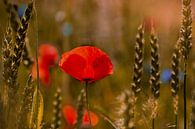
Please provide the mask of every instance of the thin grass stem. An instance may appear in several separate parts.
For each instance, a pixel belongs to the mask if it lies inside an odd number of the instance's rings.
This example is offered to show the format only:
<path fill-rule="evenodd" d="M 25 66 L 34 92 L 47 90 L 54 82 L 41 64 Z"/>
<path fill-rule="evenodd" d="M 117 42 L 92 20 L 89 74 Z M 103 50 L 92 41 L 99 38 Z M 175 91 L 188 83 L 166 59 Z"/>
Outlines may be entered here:
<path fill-rule="evenodd" d="M 186 87 L 187 83 L 186 85 L 187 81 L 186 82 L 187 78 L 187 60 L 184 60 L 184 87 L 183 94 L 184 108 L 184 129 L 187 129 L 187 98 Z"/>

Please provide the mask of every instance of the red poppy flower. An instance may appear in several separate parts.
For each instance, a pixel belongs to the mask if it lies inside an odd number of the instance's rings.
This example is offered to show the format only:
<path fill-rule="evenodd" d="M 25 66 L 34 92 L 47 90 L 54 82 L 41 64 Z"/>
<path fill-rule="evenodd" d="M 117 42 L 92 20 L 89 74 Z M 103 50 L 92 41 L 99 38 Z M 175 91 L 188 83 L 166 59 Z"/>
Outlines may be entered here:
<path fill-rule="evenodd" d="M 74 107 L 70 106 L 65 106 L 63 109 L 63 115 L 69 125 L 69 126 L 73 127 L 77 119 L 77 113 Z M 98 116 L 94 113 L 90 111 L 90 115 L 92 126 L 96 126 L 99 121 L 99 120 Z M 82 125 L 83 127 L 88 126 L 89 126 L 90 122 L 89 121 L 88 113 L 89 112 L 85 111 L 83 116 Z"/>
<path fill-rule="evenodd" d="M 39 48 L 39 54 L 42 59 L 43 57 L 44 62 L 49 66 L 51 66 L 57 63 L 58 59 L 58 53 L 57 49 L 53 46 L 49 44 L 41 44 Z"/>
<path fill-rule="evenodd" d="M 91 46 L 82 46 L 73 49 L 70 51 L 64 53 L 59 63 L 60 68 L 67 73 L 73 77 L 81 81 L 83 81 L 91 83 L 95 81 L 103 78 L 113 73 L 113 66 L 110 59 L 109 58 L 106 53 L 95 47 Z"/>
<path fill-rule="evenodd" d="M 48 67 L 45 63 L 42 58 L 40 58 L 38 59 L 39 73 L 39 77 L 43 85 L 44 84 L 46 86 L 48 86 L 50 83 L 50 75 Z M 32 75 L 33 79 L 37 79 L 37 72 L 36 63 L 35 61 L 32 67 Z"/>

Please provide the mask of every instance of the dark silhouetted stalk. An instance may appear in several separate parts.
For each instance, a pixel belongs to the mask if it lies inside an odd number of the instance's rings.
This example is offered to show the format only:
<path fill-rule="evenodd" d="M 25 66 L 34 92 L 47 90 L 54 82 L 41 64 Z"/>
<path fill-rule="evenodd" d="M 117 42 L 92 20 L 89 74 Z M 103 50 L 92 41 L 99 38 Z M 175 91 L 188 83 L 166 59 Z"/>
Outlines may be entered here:
<path fill-rule="evenodd" d="M 187 65 L 187 61 L 184 61 L 184 87 L 183 94 L 184 108 L 184 129 L 187 129 L 187 97 L 186 99 L 187 95 L 186 90 L 187 86 L 186 88 L 187 85 L 186 83 L 187 75 L 187 69 L 186 71 Z"/>
<path fill-rule="evenodd" d="M 189 57 L 189 55 L 192 45 L 192 14 L 191 4 L 191 0 L 183 0 L 182 3 L 182 12 L 183 16 L 182 19 L 182 23 L 180 31 L 180 36 L 181 50 L 184 60 L 184 88 L 183 92 L 184 108 L 184 129 L 187 129 L 187 102 L 186 98 L 187 92 L 186 94 L 187 84 L 187 65 Z"/>

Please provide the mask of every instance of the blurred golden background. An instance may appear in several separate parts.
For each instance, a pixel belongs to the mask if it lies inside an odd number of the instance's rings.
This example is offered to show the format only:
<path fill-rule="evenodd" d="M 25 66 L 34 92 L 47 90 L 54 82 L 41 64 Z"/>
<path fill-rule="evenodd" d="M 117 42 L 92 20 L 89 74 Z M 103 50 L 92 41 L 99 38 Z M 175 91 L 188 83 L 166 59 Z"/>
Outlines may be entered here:
<path fill-rule="evenodd" d="M 149 42 L 149 37 L 152 20 L 159 40 L 160 52 L 160 61 L 161 71 L 171 68 L 171 59 L 174 46 L 178 38 L 181 21 L 181 1 L 177 0 L 95 0 L 40 0 L 36 2 L 36 10 L 37 16 L 34 14 L 31 21 L 28 34 L 29 44 L 31 51 L 31 56 L 35 57 L 36 38 L 38 38 L 40 44 L 45 43 L 50 43 L 57 47 L 61 57 L 62 53 L 80 45 L 94 45 L 105 51 L 110 57 L 114 65 L 114 74 L 102 80 L 96 82 L 89 87 L 89 100 L 91 106 L 95 106 L 102 110 L 113 119 L 116 105 L 117 106 L 116 98 L 120 93 L 122 91 L 129 87 L 132 81 L 135 37 L 136 35 L 138 26 L 143 23 L 145 24 L 145 42 L 144 73 L 143 86 L 147 92 L 149 88 L 148 78 L 149 76 L 150 53 Z M 47 87 L 41 86 L 44 97 L 45 110 L 44 111 L 44 122 L 51 122 L 52 118 L 52 102 L 54 98 L 54 93 L 57 87 L 62 87 L 63 105 L 70 104 L 76 106 L 77 97 L 84 84 L 77 81 L 61 71 L 58 66 L 51 69 L 52 81 L 51 86 Z M 172 128 L 167 125 L 173 123 L 173 117 L 174 117 L 170 87 L 169 83 L 161 83 L 161 89 L 159 115 L 157 119 L 157 126 L 159 129 Z M 188 80 L 188 98 L 190 98 L 191 90 L 194 86 L 195 64 L 195 51 L 193 47 L 190 57 Z M 8 22 L 8 18 L 2 1 L 0 1 L 0 21 L 1 33 L 0 38 L 2 39 Z M 147 128 L 146 124 L 151 125 L 148 120 L 149 116 L 144 117 L 140 106 L 140 111 L 138 114 L 138 125 L 142 128 Z M 21 85 L 25 85 L 29 71 L 22 67 L 21 66 L 19 81 Z M 14 3 L 19 4 L 19 14 L 22 14 L 28 1 L 26 0 L 13 0 Z M 107 129 L 112 128 L 102 119 L 95 128 Z M 190 102 L 188 102 L 188 109 L 190 112 Z M 195 12 L 194 0 L 192 8 Z M 182 101 L 180 101 L 180 109 L 182 109 Z M 195 22 L 193 20 L 193 27 L 195 26 Z M 179 115 L 183 115 L 181 110 Z M 35 24 L 37 19 L 38 25 Z M 142 98 L 146 97 L 142 94 Z M 37 36 L 37 31 L 38 29 L 38 37 Z"/>

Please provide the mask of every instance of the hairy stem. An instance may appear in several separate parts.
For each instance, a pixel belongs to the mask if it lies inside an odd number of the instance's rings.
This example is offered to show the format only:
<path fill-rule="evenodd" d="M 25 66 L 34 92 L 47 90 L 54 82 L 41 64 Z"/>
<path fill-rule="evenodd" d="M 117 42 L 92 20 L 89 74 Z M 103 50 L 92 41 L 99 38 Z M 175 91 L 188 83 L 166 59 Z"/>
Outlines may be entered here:
<path fill-rule="evenodd" d="M 90 128 L 93 129 L 91 121 L 90 112 L 89 108 L 90 110 L 89 106 L 88 95 L 88 82 L 86 82 L 85 85 L 86 99 L 86 103 L 88 115 L 89 120 L 90 124 Z"/>

